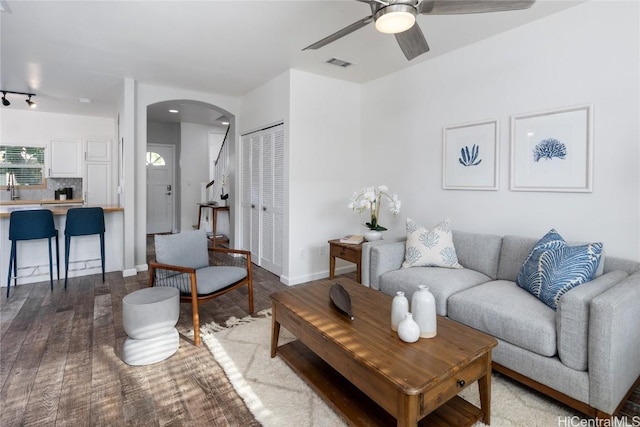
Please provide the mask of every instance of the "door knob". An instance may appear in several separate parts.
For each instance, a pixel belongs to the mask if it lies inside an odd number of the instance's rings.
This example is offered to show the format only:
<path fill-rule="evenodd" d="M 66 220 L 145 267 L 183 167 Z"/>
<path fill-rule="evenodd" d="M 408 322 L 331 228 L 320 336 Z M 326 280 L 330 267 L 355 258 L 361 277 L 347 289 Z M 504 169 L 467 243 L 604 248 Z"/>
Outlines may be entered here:
<path fill-rule="evenodd" d="M 168 192 L 164 194 L 170 196 L 172 193 L 171 192 Z"/>
<path fill-rule="evenodd" d="M 262 210 L 265 211 L 267 211 L 267 208 L 263 206 Z"/>

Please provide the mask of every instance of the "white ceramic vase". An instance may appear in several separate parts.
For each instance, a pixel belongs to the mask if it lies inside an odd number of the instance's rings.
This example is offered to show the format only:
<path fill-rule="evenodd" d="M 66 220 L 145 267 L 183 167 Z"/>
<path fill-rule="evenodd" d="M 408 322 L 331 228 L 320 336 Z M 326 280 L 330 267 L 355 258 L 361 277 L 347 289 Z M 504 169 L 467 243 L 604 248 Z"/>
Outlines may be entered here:
<path fill-rule="evenodd" d="M 417 341 L 420 337 L 420 329 L 417 323 L 414 321 L 411 313 L 406 313 L 405 318 L 398 324 L 398 328 L 397 332 L 400 339 L 405 342 L 409 343 L 413 343 Z"/>
<path fill-rule="evenodd" d="M 381 240 L 382 238 L 382 232 L 380 231 L 372 230 L 368 230 L 364 232 L 364 236 L 366 241 L 372 241 Z"/>
<path fill-rule="evenodd" d="M 425 285 L 420 285 L 418 290 L 414 292 L 411 302 L 411 308 L 415 322 L 419 325 L 421 338 L 431 338 L 436 336 L 437 332 L 437 321 L 435 303 L 434 297 Z"/>
<path fill-rule="evenodd" d="M 409 303 L 407 299 L 402 291 L 398 291 L 396 295 L 392 300 L 391 313 L 391 327 L 393 331 L 398 331 L 398 324 L 404 319 L 406 315 L 409 311 Z"/>

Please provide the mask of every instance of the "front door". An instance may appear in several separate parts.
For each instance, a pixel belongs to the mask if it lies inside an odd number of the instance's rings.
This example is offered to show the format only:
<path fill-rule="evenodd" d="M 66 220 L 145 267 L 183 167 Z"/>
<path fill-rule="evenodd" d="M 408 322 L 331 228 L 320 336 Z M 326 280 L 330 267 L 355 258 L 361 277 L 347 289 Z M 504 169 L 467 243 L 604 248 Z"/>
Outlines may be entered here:
<path fill-rule="evenodd" d="M 148 144 L 146 156 L 147 186 L 147 234 L 164 233 L 174 231 L 174 202 L 175 198 L 174 167 L 174 156 L 175 158 L 174 146 L 170 145 Z"/>

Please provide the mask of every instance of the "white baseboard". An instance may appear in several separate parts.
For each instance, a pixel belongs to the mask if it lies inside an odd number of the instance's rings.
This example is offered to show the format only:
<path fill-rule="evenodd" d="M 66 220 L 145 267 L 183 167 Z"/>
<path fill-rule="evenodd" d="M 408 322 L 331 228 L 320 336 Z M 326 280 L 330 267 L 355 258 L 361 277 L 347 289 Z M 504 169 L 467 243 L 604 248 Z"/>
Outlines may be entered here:
<path fill-rule="evenodd" d="M 134 267 L 133 269 L 125 269 L 122 271 L 123 277 L 128 277 L 137 275 L 137 271 Z"/>
<path fill-rule="evenodd" d="M 285 276 L 280 276 L 280 281 L 286 285 L 292 286 L 316 280 L 327 279 L 329 276 L 329 270 L 324 270 L 322 271 L 306 275 L 298 276 L 292 278 Z M 336 268 L 335 274 L 338 275 L 352 272 L 356 271 L 356 267 L 353 265 Z"/>

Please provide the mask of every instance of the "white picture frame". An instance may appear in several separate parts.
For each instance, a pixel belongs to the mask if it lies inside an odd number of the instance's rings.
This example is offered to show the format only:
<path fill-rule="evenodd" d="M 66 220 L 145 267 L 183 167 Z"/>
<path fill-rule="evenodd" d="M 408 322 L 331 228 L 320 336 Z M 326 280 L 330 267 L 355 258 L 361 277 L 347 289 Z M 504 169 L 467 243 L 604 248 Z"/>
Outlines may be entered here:
<path fill-rule="evenodd" d="M 497 191 L 499 187 L 499 148 L 499 123 L 497 119 L 481 121 L 444 127 L 443 132 L 442 188 L 449 190 L 480 190 Z"/>
<path fill-rule="evenodd" d="M 511 151 L 510 174 L 510 191 L 574 192 L 592 192 L 593 148 L 592 134 L 593 130 L 593 105 L 582 105 L 515 116 L 511 117 Z"/>

